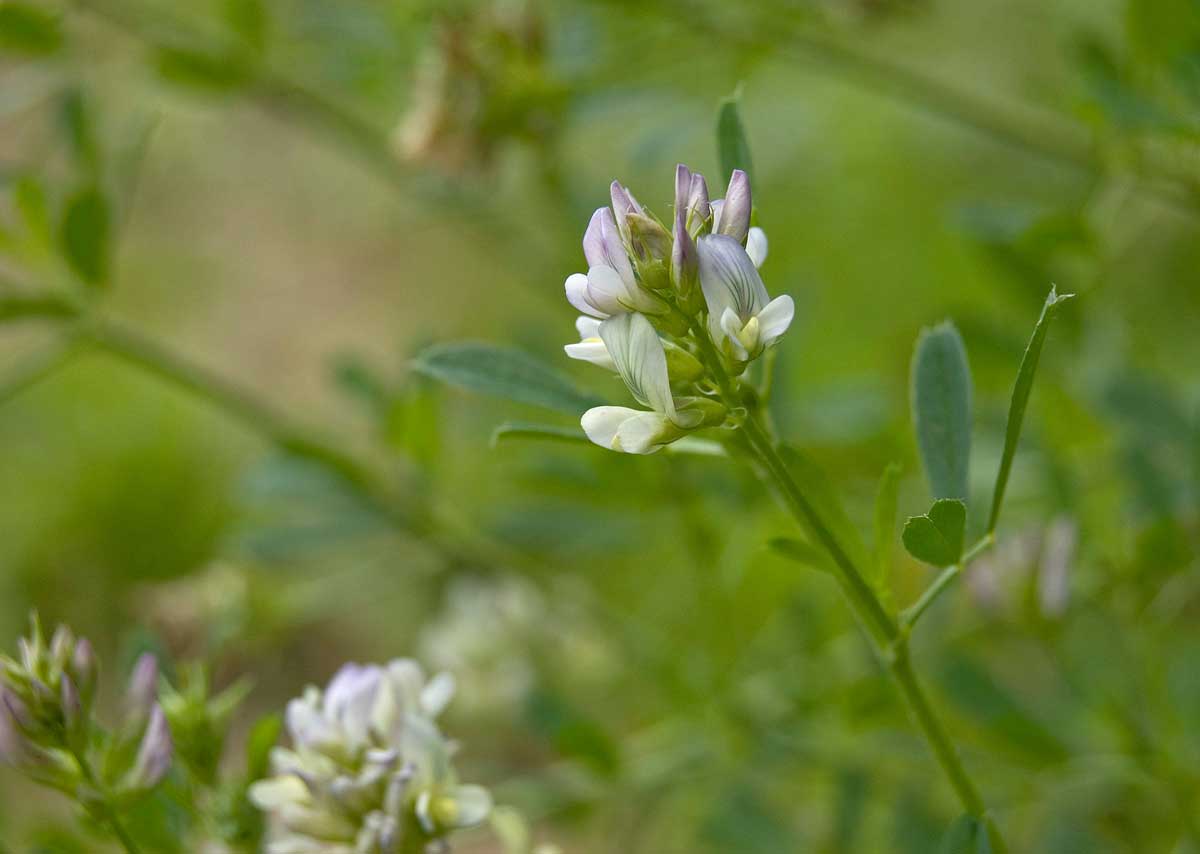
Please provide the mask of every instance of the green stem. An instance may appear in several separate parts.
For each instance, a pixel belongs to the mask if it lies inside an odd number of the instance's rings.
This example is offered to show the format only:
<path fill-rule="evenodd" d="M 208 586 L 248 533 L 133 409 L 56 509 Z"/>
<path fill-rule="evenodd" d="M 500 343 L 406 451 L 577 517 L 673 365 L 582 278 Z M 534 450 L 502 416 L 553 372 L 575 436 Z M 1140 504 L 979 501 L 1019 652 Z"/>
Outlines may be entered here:
<path fill-rule="evenodd" d="M 966 812 L 982 820 L 986 815 L 986 807 L 943 726 L 913 672 L 908 652 L 908 635 L 887 612 L 871 587 L 795 480 L 755 411 L 748 411 L 739 427 L 765 476 L 778 490 L 792 514 L 832 557 L 841 574 L 842 587 L 855 613 L 875 642 L 880 657 L 888 666 L 923 736 Z M 726 405 L 733 411 L 742 406 L 736 388 L 710 338 L 698 322 L 693 322 L 692 329 L 701 357 L 715 378 Z M 1003 842 L 993 829 L 993 840 L 1003 849 Z"/>
<path fill-rule="evenodd" d="M 965 568 L 978 556 L 991 548 L 995 541 L 993 534 L 989 533 L 982 538 L 964 554 L 959 563 L 946 567 L 922 594 L 915 603 L 903 612 L 900 620 L 901 628 L 906 632 L 910 631 L 915 625 L 922 615 L 945 590 L 960 576 Z"/>
<path fill-rule="evenodd" d="M 121 821 L 117 810 L 113 804 L 111 796 L 107 789 L 98 779 L 85 755 L 79 750 L 72 748 L 71 753 L 79 768 L 84 781 L 96 792 L 100 799 L 97 809 L 100 819 L 105 822 L 128 854 L 141 854 L 141 850 Z"/>

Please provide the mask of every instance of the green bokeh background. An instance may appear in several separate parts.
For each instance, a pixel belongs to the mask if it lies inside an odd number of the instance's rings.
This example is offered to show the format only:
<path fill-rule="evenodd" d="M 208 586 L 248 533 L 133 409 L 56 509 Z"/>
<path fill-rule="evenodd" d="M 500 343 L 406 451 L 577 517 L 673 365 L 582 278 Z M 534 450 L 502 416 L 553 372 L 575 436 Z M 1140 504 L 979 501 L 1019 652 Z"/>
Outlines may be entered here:
<path fill-rule="evenodd" d="M 907 409 L 909 356 L 918 330 L 950 316 L 964 333 L 975 381 L 972 524 L 982 525 L 1016 366 L 1050 283 L 1080 296 L 1063 309 L 1047 343 L 995 551 L 929 613 L 914 639 L 914 657 L 1015 852 L 1200 852 L 1200 528 L 1200 158 L 1200 13 L 1194 3 L 845 0 L 805 3 L 540 2 L 524 12 L 542 34 L 525 54 L 505 41 L 444 104 L 455 128 L 421 157 L 382 162 L 361 141 L 251 80 L 190 80 L 161 72 L 158 42 L 198 49 L 233 44 L 223 3 L 114 5 L 42 7 L 60 22 L 65 43 L 51 55 L 2 54 L 0 154 L 7 190 L 32 175 L 56 203 L 80 181 L 60 120 L 62 91 L 84 92 L 119 215 L 111 276 L 99 309 L 357 454 L 436 523 L 436 536 L 395 531 L 313 466 L 281 454 L 240 419 L 125 362 L 89 348 L 0 406 L 0 631 L 9 647 L 31 607 L 94 638 L 116 680 L 139 648 L 214 659 L 220 681 L 247 672 L 258 682 L 245 714 L 273 709 L 347 660 L 437 656 L 453 604 L 473 589 L 499 626 L 484 632 L 500 690 L 450 714 L 465 774 L 531 814 L 542 836 L 573 852 L 931 852 L 957 813 L 953 799 L 830 579 L 775 556 L 765 544 L 792 527 L 765 492 L 730 461 L 672 456 L 632 459 L 581 446 L 488 442 L 496 423 L 556 416 L 440 388 L 408 372 L 408 360 L 431 342 L 478 338 L 535 353 L 614 403 L 626 401 L 618 382 L 561 354 L 574 332 L 561 281 L 583 265 L 578 237 L 615 176 L 660 214 L 669 211 L 674 164 L 685 161 L 717 185 L 716 103 L 741 85 L 759 221 L 771 238 L 766 287 L 795 297 L 798 318 L 779 348 L 774 408 L 781 432 L 825 466 L 866 534 L 878 476 L 890 461 L 902 462 L 901 516 L 928 508 Z M 449 31 L 477 40 L 508 32 L 478 5 L 267 0 L 265 63 L 370 131 L 380 153 Z M 14 851 L 73 849 L 32 846 L 62 808 L 8 775 L 0 825 Z M 53 325 L 21 322 L 0 329 L 0 366 L 15 373 L 56 341 Z M 1039 594 L 1053 536 L 1069 538 L 1067 601 L 1047 604 Z M 932 576 L 896 548 L 895 599 L 908 604 Z M 24 294 L 49 286 L 35 265 L 4 257 L 0 279 Z M 502 598 L 515 589 L 526 604 L 510 619 Z M 482 833 L 463 850 L 494 851 Z"/>

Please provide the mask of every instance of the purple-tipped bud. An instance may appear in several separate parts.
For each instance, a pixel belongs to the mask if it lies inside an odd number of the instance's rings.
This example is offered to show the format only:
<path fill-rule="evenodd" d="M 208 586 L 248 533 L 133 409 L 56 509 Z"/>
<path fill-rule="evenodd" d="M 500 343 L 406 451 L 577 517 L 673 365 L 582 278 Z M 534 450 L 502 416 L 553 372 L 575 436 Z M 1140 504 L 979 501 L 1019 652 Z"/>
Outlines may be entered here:
<path fill-rule="evenodd" d="M 611 209 L 603 206 L 594 212 L 583 239 L 583 249 L 589 267 L 602 266 L 609 267 L 616 271 L 623 281 L 630 283 L 634 281 L 633 270 L 625 249 Z"/>
<path fill-rule="evenodd" d="M 618 228 L 623 239 L 628 242 L 630 238 L 627 217 L 631 214 L 644 214 L 644 210 L 630 192 L 616 180 L 611 183 L 610 191 L 613 211 Z"/>
<path fill-rule="evenodd" d="M 676 214 L 686 210 L 691 189 L 692 179 L 692 174 L 690 170 L 686 165 L 677 163 L 675 179 L 675 191 L 674 202 Z"/>
<path fill-rule="evenodd" d="M 139 747 L 136 759 L 127 781 L 129 788 L 136 790 L 145 790 L 154 787 L 165 775 L 170 767 L 174 750 L 170 732 L 165 716 L 160 706 L 156 702 L 150 711 L 148 724 Z"/>
<path fill-rule="evenodd" d="M 88 638 L 80 638 L 76 644 L 72 656 L 71 671 L 80 693 L 81 700 L 85 708 L 90 708 L 93 699 L 98 678 L 98 665 L 94 650 Z"/>
<path fill-rule="evenodd" d="M 130 679 L 126 700 L 128 712 L 135 721 L 145 720 L 156 705 L 159 673 L 156 657 L 150 653 L 143 653 L 137 661 Z"/>
<path fill-rule="evenodd" d="M 743 170 L 734 170 L 731 176 L 727 192 L 721 209 L 719 222 L 714 229 L 720 234 L 728 235 L 744 245 L 749 231 L 752 208 L 752 199 L 749 178 Z"/>
<path fill-rule="evenodd" d="M 694 292 L 697 281 L 698 261 L 696 246 L 686 227 L 686 212 L 682 209 L 677 209 L 673 231 L 672 268 L 672 280 L 677 292 L 684 301 Z"/>
<path fill-rule="evenodd" d="M 0 760 L 17 767 L 25 763 L 28 753 L 27 743 L 22 731 L 23 728 L 13 710 L 13 704 L 20 702 L 6 689 L 0 687 Z"/>
<path fill-rule="evenodd" d="M 87 717 L 78 691 L 74 683 L 68 675 L 63 674 L 60 681 L 60 695 L 66 738 L 69 744 L 82 748 L 87 743 Z"/>
<path fill-rule="evenodd" d="M 703 223 L 709 218 L 711 211 L 707 185 L 703 175 L 691 172 L 685 165 L 679 164 L 676 171 L 675 192 L 675 209 L 677 213 L 683 212 L 685 229 L 693 236 L 698 233 Z"/>

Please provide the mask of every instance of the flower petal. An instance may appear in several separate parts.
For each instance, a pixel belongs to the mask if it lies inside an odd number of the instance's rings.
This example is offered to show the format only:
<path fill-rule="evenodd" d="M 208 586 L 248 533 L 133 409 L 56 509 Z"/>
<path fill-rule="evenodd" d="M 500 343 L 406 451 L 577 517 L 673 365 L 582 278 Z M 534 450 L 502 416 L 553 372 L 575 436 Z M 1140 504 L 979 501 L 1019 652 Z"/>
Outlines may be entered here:
<path fill-rule="evenodd" d="M 635 280 L 632 266 L 628 257 L 612 211 L 609 207 L 601 207 L 594 212 L 584 236 L 583 243 L 584 254 L 589 266 L 608 266 L 615 270 L 628 286 L 634 286 Z"/>
<path fill-rule="evenodd" d="M 586 302 L 594 308 L 592 315 L 606 317 L 627 312 L 625 302 L 628 298 L 625 284 L 615 270 L 610 267 L 601 265 L 590 268 L 587 275 Z"/>
<path fill-rule="evenodd" d="M 696 278 L 698 265 L 695 244 L 686 227 L 685 211 L 677 209 L 673 232 L 673 242 L 671 264 L 673 281 L 679 294 L 689 294 Z"/>
<path fill-rule="evenodd" d="M 701 285 L 711 318 L 720 317 L 727 308 L 732 308 L 743 324 L 762 309 L 769 299 L 764 284 L 747 252 L 739 242 L 732 237 L 714 234 L 701 237 L 697 242 Z"/>
<path fill-rule="evenodd" d="M 739 360 L 746 361 L 749 357 L 749 353 L 742 341 L 742 336 L 744 324 L 732 309 L 726 308 L 719 319 L 720 328 L 731 344 L 735 354 Z"/>
<path fill-rule="evenodd" d="M 614 180 L 610 187 L 610 193 L 615 221 L 622 239 L 627 242 L 630 240 L 629 227 L 627 223 L 627 218 L 630 213 L 643 214 L 644 210 L 626 187 Z"/>
<path fill-rule="evenodd" d="M 593 317 L 581 316 L 576 319 L 576 328 L 581 340 L 585 340 L 589 338 L 599 338 L 599 332 L 600 320 Z"/>
<path fill-rule="evenodd" d="M 684 164 L 677 164 L 675 179 L 675 194 L 674 199 L 675 211 L 677 215 L 682 211 L 686 213 L 692 181 L 692 174 L 689 168 Z"/>
<path fill-rule="evenodd" d="M 492 797 L 486 789 L 477 785 L 461 785 L 453 790 L 452 799 L 454 804 L 453 827 L 458 828 L 464 828 L 476 825 L 486 819 L 492 808 Z"/>
<path fill-rule="evenodd" d="M 592 407 L 584 413 L 581 419 L 581 426 L 585 433 L 592 442 L 607 449 L 616 450 L 615 441 L 620 425 L 626 420 L 640 414 L 640 411 L 628 407 L 612 406 Z"/>
<path fill-rule="evenodd" d="M 708 189 L 704 176 L 698 173 L 692 173 L 691 186 L 687 203 L 688 223 L 689 230 L 694 235 L 709 217 L 711 212 Z"/>
<path fill-rule="evenodd" d="M 742 244 L 746 241 L 749 228 L 752 208 L 752 202 L 749 178 L 743 170 L 733 170 L 724 200 L 719 229 L 714 226 L 714 232 L 730 236 Z"/>
<path fill-rule="evenodd" d="M 632 313 L 611 318 L 601 324 L 600 335 L 624 382 L 637 400 L 657 412 L 673 417 L 675 410 L 671 393 L 667 363 L 663 345 L 652 325 L 642 314 Z"/>
<path fill-rule="evenodd" d="M 684 431 L 674 424 L 671 418 L 657 412 L 640 412 L 634 416 L 623 421 L 620 425 L 613 443 L 614 449 L 622 452 L 641 455 L 653 453 L 684 435 Z"/>
<path fill-rule="evenodd" d="M 600 337 L 579 342 L 565 345 L 564 350 L 569 358 L 588 362 L 609 370 L 616 370 L 616 365 L 609 354 L 606 346 Z"/>
<path fill-rule="evenodd" d="M 576 273 L 568 277 L 565 282 L 565 288 L 566 296 L 570 304 L 578 310 L 588 315 L 601 319 L 608 316 L 596 308 L 588 301 L 587 294 L 588 278 L 586 274 Z"/>
<path fill-rule="evenodd" d="M 768 241 L 765 232 L 760 228 L 756 226 L 749 229 L 746 244 L 747 253 L 750 257 L 756 268 L 760 269 L 768 254 Z"/>
<path fill-rule="evenodd" d="M 790 296 L 785 294 L 774 299 L 759 313 L 758 318 L 760 325 L 759 331 L 763 345 L 768 346 L 784 334 L 791 324 L 794 317 L 794 301 Z"/>

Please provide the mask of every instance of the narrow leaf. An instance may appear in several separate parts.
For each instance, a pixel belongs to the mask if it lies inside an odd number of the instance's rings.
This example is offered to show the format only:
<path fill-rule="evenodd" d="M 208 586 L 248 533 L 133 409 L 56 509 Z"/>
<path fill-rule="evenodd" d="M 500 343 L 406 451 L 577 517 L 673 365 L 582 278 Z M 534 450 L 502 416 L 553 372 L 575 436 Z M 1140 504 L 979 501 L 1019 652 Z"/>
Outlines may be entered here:
<path fill-rule="evenodd" d="M 99 152 L 92 121 L 91 111 L 82 91 L 76 87 L 65 92 L 61 106 L 61 118 L 75 161 L 92 178 L 97 174 L 99 165 Z"/>
<path fill-rule="evenodd" d="M 254 780 L 267 776 L 269 769 L 269 753 L 278 741 L 282 730 L 282 721 L 279 715 L 271 714 L 259 718 L 252 728 L 247 738 L 246 749 L 247 779 Z"/>
<path fill-rule="evenodd" d="M 874 551 L 873 574 L 868 578 L 876 590 L 883 598 L 890 598 L 890 585 L 889 580 L 891 571 L 901 470 L 901 466 L 896 462 L 887 466 L 881 477 L 876 496 L 874 514 Z"/>
<path fill-rule="evenodd" d="M 939 854 L 1000 854 L 1001 849 L 994 846 L 992 836 L 993 832 L 990 823 L 965 813 L 952 823 L 943 839 L 939 848 Z"/>
<path fill-rule="evenodd" d="M 493 431 L 490 444 L 495 447 L 501 442 L 507 440 L 537 440 L 584 444 L 591 444 L 587 437 L 579 427 L 567 427 L 527 422 L 510 422 L 499 424 Z"/>
<path fill-rule="evenodd" d="M 79 192 L 68 201 L 63 216 L 59 232 L 61 245 L 66 258 L 72 268 L 84 282 L 93 285 L 103 284 L 108 275 L 110 252 L 110 215 L 107 201 L 97 188 L 93 187 Z"/>
<path fill-rule="evenodd" d="M 225 0 L 223 10 L 225 20 L 233 31 L 247 46 L 257 53 L 261 53 L 266 46 L 267 13 L 262 0 Z"/>
<path fill-rule="evenodd" d="M 233 57 L 180 48 L 166 48 L 159 51 L 156 58 L 156 64 L 159 75 L 165 80 L 177 85 L 218 94 L 229 92 L 243 85 L 248 80 L 248 72 L 244 64 Z"/>
<path fill-rule="evenodd" d="M 902 533 L 902 539 L 905 547 L 913 557 L 937 567 L 943 567 L 958 563 L 962 555 L 966 515 L 965 503 L 956 499 L 938 499 L 926 515 L 909 518 Z"/>
<path fill-rule="evenodd" d="M 733 95 L 722 100 L 719 108 L 717 126 L 718 155 L 723 175 L 726 179 L 736 169 L 741 169 L 753 180 L 753 174 L 748 139 L 740 115 L 741 87 Z"/>
<path fill-rule="evenodd" d="M 464 342 L 437 345 L 423 352 L 410 364 L 414 371 L 466 390 L 576 415 L 602 402 L 576 388 L 569 378 L 529 355 L 518 350 L 481 343 Z"/>
<path fill-rule="evenodd" d="M 947 321 L 935 327 L 923 330 L 917 342 L 911 372 L 911 397 L 914 425 L 921 456 L 934 498 L 954 498 L 966 501 L 970 446 L 972 384 L 966 352 L 961 337 L 953 324 Z"/>
<path fill-rule="evenodd" d="M 28 55 L 43 55 L 55 52 L 64 41 L 59 17 L 24 2 L 0 2 L 0 49 Z"/>
<path fill-rule="evenodd" d="M 1043 306 L 1041 314 L 1022 358 L 1011 399 L 1006 429 L 1005 442 L 1000 466 L 995 484 L 988 526 L 988 532 L 994 532 L 998 519 L 1020 435 L 1027 406 L 1041 353 L 1050 323 L 1061 304 L 1073 298 L 1073 294 L 1058 295 L 1053 286 Z"/>

